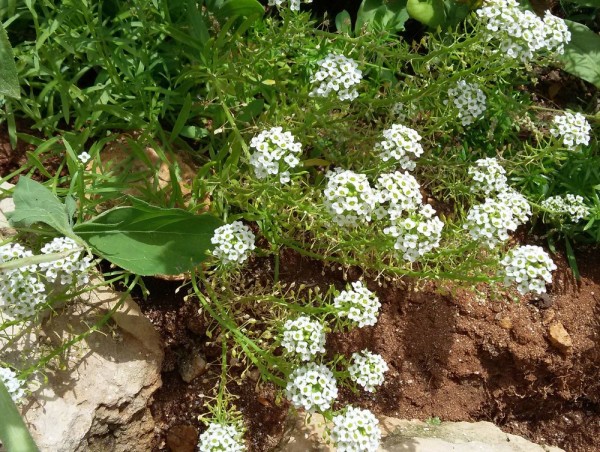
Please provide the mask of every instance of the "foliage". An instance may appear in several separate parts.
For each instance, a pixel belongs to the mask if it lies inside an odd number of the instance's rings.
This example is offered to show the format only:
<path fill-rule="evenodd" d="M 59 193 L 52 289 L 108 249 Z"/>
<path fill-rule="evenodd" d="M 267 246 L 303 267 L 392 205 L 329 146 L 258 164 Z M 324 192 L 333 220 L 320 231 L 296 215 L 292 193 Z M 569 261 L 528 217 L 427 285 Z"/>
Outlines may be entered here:
<path fill-rule="evenodd" d="M 583 79 L 591 83 L 600 89 L 600 36 L 592 31 L 584 25 L 571 21 L 567 21 L 572 35 L 571 41 L 566 47 L 565 52 L 560 59 L 564 63 L 566 71 Z"/>
<path fill-rule="evenodd" d="M 20 415 L 18 410 L 1 380 L 0 381 L 0 412 L 2 412 L 2 421 L 0 424 L 0 440 L 5 448 L 10 451 L 37 452 L 38 450 L 23 420 Z"/>

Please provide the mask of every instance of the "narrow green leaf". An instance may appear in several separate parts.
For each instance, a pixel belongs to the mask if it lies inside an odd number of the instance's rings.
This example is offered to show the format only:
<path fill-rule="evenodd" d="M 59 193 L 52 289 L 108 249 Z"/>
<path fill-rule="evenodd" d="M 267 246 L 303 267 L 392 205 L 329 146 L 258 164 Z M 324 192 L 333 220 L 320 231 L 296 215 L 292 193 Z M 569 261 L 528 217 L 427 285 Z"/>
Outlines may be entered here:
<path fill-rule="evenodd" d="M 38 452 L 38 449 L 27 428 L 19 412 L 5 386 L 0 378 L 0 440 L 7 451 L 30 452 Z"/>
<path fill-rule="evenodd" d="M 212 249 L 211 239 L 215 229 L 223 224 L 219 219 L 209 214 L 195 215 L 182 209 L 154 207 L 139 200 L 134 200 L 135 205 L 130 207 L 119 207 L 109 210 L 89 221 L 75 226 L 74 231 L 95 250 L 98 254 L 112 263 L 141 276 L 161 274 L 172 275 L 190 271 L 207 257 L 207 251 Z"/>
<path fill-rule="evenodd" d="M 191 95 L 188 93 L 185 98 L 182 107 L 175 123 L 172 131 L 170 137 L 171 142 L 180 134 L 185 124 L 189 117 L 190 111 L 192 104 Z"/>
<path fill-rule="evenodd" d="M 580 279 L 580 275 L 577 264 L 575 254 L 569 239 L 565 236 L 565 243 L 567 258 L 570 267 L 576 279 L 578 280 Z"/>
<path fill-rule="evenodd" d="M 8 215 L 10 223 L 15 227 L 28 227 L 36 223 L 44 223 L 66 236 L 73 237 L 73 233 L 69 221 L 69 215 L 65 206 L 50 190 L 40 183 L 33 180 L 26 176 L 21 176 L 14 189 L 13 198 L 15 205 L 15 210 Z"/>
<path fill-rule="evenodd" d="M 20 88 L 17 74 L 17 70 L 12 49 L 6 32 L 2 24 L 0 24 L 0 94 L 18 99 L 20 98 Z"/>
<path fill-rule="evenodd" d="M 583 79 L 600 88 L 600 36 L 592 31 L 584 25 L 572 21 L 566 20 L 567 25 L 571 33 L 571 41 L 566 45 L 564 54 L 559 56 L 559 60 L 564 63 L 566 71 Z"/>

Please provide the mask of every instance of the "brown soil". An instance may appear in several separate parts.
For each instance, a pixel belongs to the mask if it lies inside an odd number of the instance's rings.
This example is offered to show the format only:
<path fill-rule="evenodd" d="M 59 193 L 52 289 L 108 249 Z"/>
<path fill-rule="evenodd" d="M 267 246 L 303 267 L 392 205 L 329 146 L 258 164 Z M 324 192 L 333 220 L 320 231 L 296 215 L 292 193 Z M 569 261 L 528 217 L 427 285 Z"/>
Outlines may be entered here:
<path fill-rule="evenodd" d="M 367 285 L 379 295 L 383 307 L 377 325 L 343 334 L 329 334 L 328 354 L 342 353 L 348 355 L 366 348 L 384 356 L 390 367 L 384 384 L 374 396 L 364 393 L 354 394 L 346 388 L 340 392 L 339 406 L 350 403 L 371 409 L 377 413 L 404 418 L 425 419 L 436 416 L 446 421 L 492 421 L 506 431 L 524 436 L 536 442 L 560 446 L 569 451 L 593 452 L 600 449 L 600 257 L 597 250 L 588 250 L 577 255 L 582 277 L 580 283 L 573 280 L 565 259 L 555 256 L 559 268 L 549 297 L 513 302 L 505 292 L 492 294 L 482 285 L 475 291 L 457 287 L 450 291 L 430 282 L 417 284 L 398 281 L 385 287 L 372 280 Z M 193 303 L 173 296 L 174 284 L 150 280 L 152 297 L 141 303 L 143 309 L 165 337 L 166 351 L 162 388 L 158 391 L 152 409 L 159 426 L 155 450 L 192 451 L 202 424 L 196 418 L 207 410 L 205 403 L 218 382 L 220 351 L 205 335 L 207 326 Z M 277 401 L 275 388 L 246 379 L 235 381 L 243 369 L 234 369 L 229 391 L 239 396 L 236 404 L 243 414 L 249 431 L 250 451 L 270 451 L 283 435 L 288 405 Z M 345 285 L 344 276 L 353 281 L 361 275 L 358 269 L 330 269 L 285 250 L 282 254 L 281 278 L 284 282 L 324 286 L 334 284 L 340 288 Z M 209 363 L 209 372 L 188 384 L 183 382 L 177 370 L 177 360 L 191 352 L 203 352 Z M 560 322 L 571 337 L 574 346 L 563 352 L 549 342 L 549 325 Z M 264 260 L 254 262 L 251 267 L 255 278 L 266 276 L 259 269 L 269 267 Z M 182 446 L 181 431 L 186 433 L 188 447 Z"/>

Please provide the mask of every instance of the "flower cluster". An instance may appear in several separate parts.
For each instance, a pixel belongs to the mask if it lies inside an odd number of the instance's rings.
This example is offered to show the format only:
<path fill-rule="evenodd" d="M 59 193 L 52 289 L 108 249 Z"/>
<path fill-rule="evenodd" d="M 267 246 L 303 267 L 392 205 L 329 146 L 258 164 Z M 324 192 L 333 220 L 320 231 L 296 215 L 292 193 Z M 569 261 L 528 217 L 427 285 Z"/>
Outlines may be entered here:
<path fill-rule="evenodd" d="M 591 127 L 585 118 L 581 113 L 575 113 L 565 112 L 565 114 L 555 116 L 553 120 L 554 127 L 549 130 L 554 137 L 561 137 L 564 146 L 571 150 L 575 150 L 580 145 L 588 145 L 590 140 Z"/>
<path fill-rule="evenodd" d="M 373 413 L 368 410 L 348 406 L 344 414 L 334 416 L 333 421 L 333 426 L 331 430 L 331 438 L 335 443 L 337 452 L 351 452 L 374 451 L 378 450 L 381 436 L 380 430 L 378 426 L 379 423 Z"/>
<path fill-rule="evenodd" d="M 506 170 L 498 163 L 497 159 L 493 158 L 484 158 L 476 161 L 475 164 L 468 169 L 468 174 L 472 176 L 473 182 L 470 190 L 474 193 L 487 196 L 504 191 L 507 186 Z"/>
<path fill-rule="evenodd" d="M 14 318 L 28 317 L 33 315 L 37 306 L 46 302 L 45 286 L 37 273 L 37 265 L 29 265 L 7 270 L 0 271 L 0 311 Z M 10 243 L 0 247 L 0 263 L 4 263 L 9 262 L 15 259 L 20 259 L 33 256 L 33 253 L 17 243 Z"/>
<path fill-rule="evenodd" d="M 486 109 L 486 96 L 476 83 L 469 83 L 464 80 L 459 80 L 457 86 L 448 90 L 448 95 L 454 106 L 458 116 L 463 126 L 467 126 L 473 123 L 477 120 L 481 118 Z M 447 104 L 448 100 L 443 102 Z"/>
<path fill-rule="evenodd" d="M 299 0 L 290 0 L 290 10 L 295 11 L 299 11 L 300 9 L 301 1 Z M 275 6 L 280 7 L 287 1 L 285 0 L 269 0 L 268 3 L 269 6 Z M 312 0 L 303 0 L 304 3 L 312 3 Z"/>
<path fill-rule="evenodd" d="M 377 296 L 365 287 L 360 281 L 352 282 L 352 289 L 341 291 L 334 299 L 334 306 L 337 310 L 340 317 L 347 317 L 351 320 L 357 323 L 359 327 L 372 326 L 376 324 L 379 311 L 381 305 Z"/>
<path fill-rule="evenodd" d="M 511 211 L 513 218 L 518 225 L 526 223 L 529 219 L 532 213 L 530 204 L 523 195 L 510 187 L 507 187 L 497 195 L 496 199 L 501 203 L 505 204 Z"/>
<path fill-rule="evenodd" d="M 327 186 L 324 192 L 325 199 L 324 204 L 327 210 L 332 216 L 335 223 L 341 226 L 356 226 L 359 221 L 370 221 L 372 212 L 376 203 L 376 195 L 365 175 L 355 173 L 349 170 L 344 170 L 337 168 L 333 171 L 329 171 L 326 175 L 328 181 Z"/>
<path fill-rule="evenodd" d="M 487 198 L 483 204 L 472 206 L 468 213 L 466 221 L 463 225 L 463 229 L 467 229 L 472 238 L 477 241 L 481 241 L 491 249 L 497 245 L 509 239 L 508 231 L 515 231 L 518 225 L 509 206 L 494 199 Z"/>
<path fill-rule="evenodd" d="M 282 346 L 289 352 L 299 354 L 302 361 L 310 361 L 316 354 L 325 352 L 325 334 L 323 325 L 320 322 L 311 320 L 308 316 L 302 316 L 294 320 L 289 320 L 285 322 L 283 335 Z"/>
<path fill-rule="evenodd" d="M 24 391 L 22 387 L 22 382 L 17 378 L 17 374 L 10 368 L 0 367 L 0 379 L 6 388 L 12 399 L 16 403 L 24 397 Z"/>
<path fill-rule="evenodd" d="M 294 370 L 290 376 L 286 388 L 286 395 L 291 401 L 296 408 L 303 408 L 309 412 L 313 412 L 317 410 L 324 411 L 330 408 L 334 400 L 337 398 L 338 392 L 335 379 L 332 372 L 325 366 L 312 362 Z"/>
<path fill-rule="evenodd" d="M 234 425 L 228 425 L 217 423 L 210 423 L 206 431 L 200 435 L 198 447 L 198 452 L 240 452 L 246 450 L 246 449 L 243 439 L 243 432 Z"/>
<path fill-rule="evenodd" d="M 352 358 L 352 363 L 348 369 L 351 379 L 359 385 L 363 387 L 366 392 L 374 392 L 376 387 L 382 384 L 384 380 L 384 375 L 388 370 L 387 364 L 381 355 L 374 354 L 367 350 L 364 350 L 360 353 L 353 353 Z"/>
<path fill-rule="evenodd" d="M 342 55 L 330 53 L 323 59 L 318 61 L 319 69 L 311 78 L 311 83 L 319 83 L 310 94 L 312 96 L 327 97 L 334 92 L 340 100 L 353 100 L 359 96 L 355 86 L 359 84 L 362 78 L 362 71 L 358 69 L 358 64 L 353 60 Z"/>
<path fill-rule="evenodd" d="M 389 174 L 382 174 L 378 179 L 375 187 L 377 196 L 378 203 L 382 205 L 389 202 L 390 208 L 397 212 L 406 211 L 413 211 L 418 209 L 422 201 L 419 184 L 415 178 L 407 172 L 402 173 L 397 172 Z"/>
<path fill-rule="evenodd" d="M 250 164 L 253 166 L 256 177 L 260 179 L 264 179 L 270 175 L 275 175 L 279 174 L 280 182 L 285 183 L 289 182 L 290 178 L 289 169 L 297 166 L 300 162 L 298 158 L 302 151 L 302 147 L 300 143 L 296 142 L 294 136 L 289 132 L 283 132 L 282 127 L 274 127 L 270 129 L 263 131 L 252 139 L 249 146 L 257 151 L 250 156 Z"/>
<path fill-rule="evenodd" d="M 397 162 L 402 169 L 413 171 L 416 165 L 413 160 L 419 157 L 423 152 L 423 148 L 419 142 L 422 138 L 416 131 L 408 127 L 398 124 L 393 124 L 391 128 L 384 130 L 383 135 L 385 139 L 375 145 L 375 151 L 379 152 L 379 157 L 384 161 L 392 160 Z"/>
<path fill-rule="evenodd" d="M 541 202 L 541 206 L 549 211 L 550 211 L 551 216 L 568 216 L 573 223 L 576 223 L 583 219 L 588 217 L 590 213 L 590 209 L 585 205 L 583 197 L 579 195 L 567 194 L 563 196 L 558 195 L 548 198 Z"/>
<path fill-rule="evenodd" d="M 398 216 L 402 213 L 401 212 L 390 209 L 390 213 L 392 221 L 392 225 L 384 229 L 384 233 L 397 239 L 393 248 L 402 253 L 403 259 L 412 262 L 439 246 L 441 238 L 441 234 L 444 224 L 438 217 L 434 217 L 435 211 L 430 205 L 423 205 L 418 211 L 412 212 L 406 217 L 402 218 Z"/>
<path fill-rule="evenodd" d="M 41 250 L 42 254 L 61 253 L 71 253 L 67 256 L 50 262 L 39 263 L 39 269 L 45 272 L 46 279 L 52 283 L 56 282 L 60 276 L 60 284 L 65 285 L 70 285 L 74 283 L 78 285 L 86 284 L 89 280 L 89 272 L 92 265 L 92 257 L 87 255 L 82 258 L 83 248 L 72 239 L 64 237 L 54 238 L 50 243 L 43 246 Z"/>
<path fill-rule="evenodd" d="M 487 0 L 482 8 L 477 11 L 477 15 L 486 23 L 486 29 L 490 32 L 489 39 L 498 37 L 501 41 L 499 51 L 511 58 L 520 60 L 524 62 L 532 59 L 535 53 L 541 50 L 560 53 L 564 53 L 564 45 L 570 41 L 571 35 L 564 21 L 547 11 L 544 20 L 531 11 L 522 10 L 517 0 Z"/>
<path fill-rule="evenodd" d="M 216 229 L 210 241 L 216 246 L 212 253 L 225 264 L 234 263 L 243 263 L 247 258 L 250 252 L 255 249 L 254 241 L 255 237 L 250 228 L 245 225 L 240 221 L 236 221 L 230 224 L 222 226 Z"/>
<path fill-rule="evenodd" d="M 517 289 L 521 294 L 525 294 L 529 292 L 535 292 L 539 294 L 546 292 L 546 283 L 552 283 L 551 271 L 555 270 L 557 267 L 549 256 L 541 247 L 537 246 L 526 245 L 513 249 L 504 257 L 500 263 L 504 270 L 500 272 L 504 277 L 504 284 L 508 286 L 513 283 L 517 283 Z"/>

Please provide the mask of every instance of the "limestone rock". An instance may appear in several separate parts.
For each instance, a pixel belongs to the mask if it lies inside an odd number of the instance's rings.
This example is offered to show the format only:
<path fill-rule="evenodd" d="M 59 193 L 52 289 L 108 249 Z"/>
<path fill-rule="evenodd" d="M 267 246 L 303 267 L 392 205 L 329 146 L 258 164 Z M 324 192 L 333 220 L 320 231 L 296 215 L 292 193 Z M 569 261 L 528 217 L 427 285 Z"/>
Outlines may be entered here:
<path fill-rule="evenodd" d="M 571 349 L 573 345 L 572 340 L 569 334 L 564 327 L 561 322 L 558 321 L 551 324 L 549 328 L 549 339 L 551 344 L 563 352 L 567 352 Z"/>

